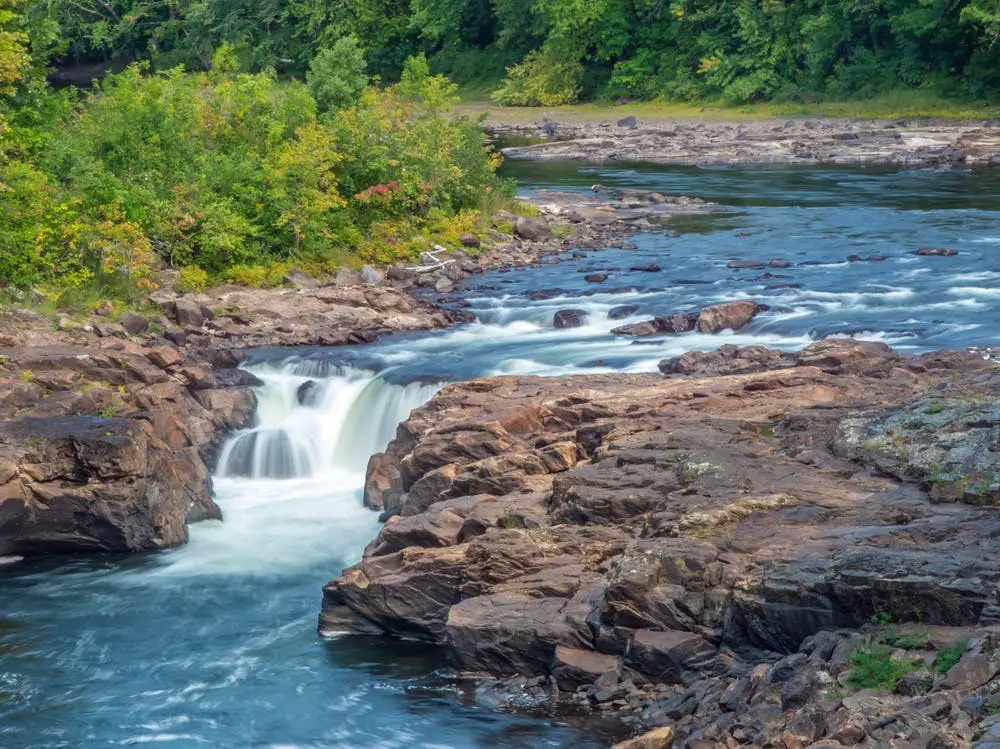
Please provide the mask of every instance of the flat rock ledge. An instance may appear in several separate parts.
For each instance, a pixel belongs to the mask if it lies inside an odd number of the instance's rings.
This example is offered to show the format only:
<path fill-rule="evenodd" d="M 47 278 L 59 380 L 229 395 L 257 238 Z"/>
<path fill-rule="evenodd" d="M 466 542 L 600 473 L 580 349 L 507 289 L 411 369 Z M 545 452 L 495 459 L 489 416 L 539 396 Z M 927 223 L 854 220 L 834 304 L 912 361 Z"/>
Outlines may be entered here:
<path fill-rule="evenodd" d="M 931 166 L 962 164 L 1000 165 L 1000 121 L 959 122 L 919 120 L 863 120 L 826 118 L 746 121 L 698 119 L 639 119 L 624 126 L 617 121 L 541 121 L 530 123 L 487 121 L 483 127 L 490 136 L 501 141 L 507 138 L 537 138 L 539 142 L 525 146 L 512 146 L 501 149 L 507 158 L 530 160 L 574 160 L 595 163 L 640 161 L 664 164 L 686 165 L 864 163 Z"/>
<path fill-rule="evenodd" d="M 320 631 L 405 636 L 439 644 L 458 670 L 492 677 L 481 686 L 482 697 L 500 705 L 536 700 L 613 713 L 640 730 L 671 728 L 639 746 L 754 747 L 987 747 L 1000 688 L 1000 555 L 996 555 L 1000 500 L 1000 372 L 968 351 L 903 356 L 878 343 L 831 339 L 790 354 L 758 347 L 693 352 L 660 364 L 665 375 L 598 374 L 556 378 L 495 377 L 449 386 L 402 424 L 392 445 L 369 463 L 365 502 L 388 518 L 359 563 L 325 586 Z M 904 677 L 870 690 L 858 679 L 856 655 L 887 648 L 886 662 L 907 661 Z M 962 643 L 950 663 L 943 654 Z"/>

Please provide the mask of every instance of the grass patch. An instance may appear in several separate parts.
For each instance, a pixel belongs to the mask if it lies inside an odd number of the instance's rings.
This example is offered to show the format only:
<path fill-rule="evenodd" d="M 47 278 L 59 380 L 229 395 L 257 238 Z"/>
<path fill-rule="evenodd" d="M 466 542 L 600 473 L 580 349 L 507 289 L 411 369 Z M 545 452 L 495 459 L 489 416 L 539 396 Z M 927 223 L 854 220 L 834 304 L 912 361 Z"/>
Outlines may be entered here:
<path fill-rule="evenodd" d="M 939 118 L 957 120 L 993 119 L 1000 115 L 1000 106 L 983 103 L 959 101 L 938 96 L 922 91 L 904 91 L 892 92 L 860 100 L 815 102 L 773 103 L 733 106 L 714 101 L 705 101 L 689 103 L 660 101 L 644 102 L 630 102 L 625 104 L 587 103 L 554 107 L 503 107 L 487 103 L 472 90 L 466 89 L 462 104 L 455 107 L 455 113 L 475 118 L 485 115 L 486 121 L 517 122 L 533 122 L 545 117 L 564 123 L 615 120 L 632 115 L 641 120 L 673 119 L 744 120 L 779 118 L 830 117 L 886 119 L 917 118 Z"/>
<path fill-rule="evenodd" d="M 911 661 L 892 658 L 894 649 L 885 645 L 874 645 L 857 649 L 852 656 L 852 666 L 847 681 L 855 689 L 872 689 L 890 692 L 894 690 L 902 677 L 921 668 L 921 663 L 916 660 Z"/>
<path fill-rule="evenodd" d="M 938 653 L 933 664 L 934 669 L 941 673 L 945 673 L 957 664 L 963 655 L 968 649 L 968 641 L 964 640 L 961 640 L 941 649 Z"/>
<path fill-rule="evenodd" d="M 926 413 L 931 415 L 940 413 L 945 410 L 945 406 L 940 403 L 935 403 L 927 408 Z"/>

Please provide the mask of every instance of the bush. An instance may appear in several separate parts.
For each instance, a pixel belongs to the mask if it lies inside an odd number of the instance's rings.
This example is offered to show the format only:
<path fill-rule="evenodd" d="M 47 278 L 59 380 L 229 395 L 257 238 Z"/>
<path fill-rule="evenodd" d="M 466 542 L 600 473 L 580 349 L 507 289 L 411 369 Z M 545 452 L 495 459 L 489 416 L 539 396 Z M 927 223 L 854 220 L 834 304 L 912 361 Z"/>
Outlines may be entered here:
<path fill-rule="evenodd" d="M 308 87 L 320 111 L 325 111 L 353 106 L 357 104 L 368 82 L 365 59 L 357 39 L 351 35 L 336 40 L 332 48 L 321 49 L 311 63 L 307 78 Z"/>
<path fill-rule="evenodd" d="M 558 58 L 553 54 L 536 49 L 528 55 L 521 64 L 507 68 L 507 76 L 499 88 L 491 96 L 492 102 L 504 106 L 557 106 L 575 103 L 580 95 L 583 67 L 579 62 L 571 59 Z"/>
<path fill-rule="evenodd" d="M 176 290 L 182 293 L 201 291 L 208 287 L 209 279 L 207 272 L 203 269 L 197 266 L 192 266 L 181 267 L 179 278 L 175 285 Z"/>
<path fill-rule="evenodd" d="M 859 689 L 869 688 L 884 691 L 893 691 L 901 678 L 907 674 L 922 668 L 919 659 L 903 660 L 893 658 L 893 649 L 884 645 L 874 645 L 857 649 L 852 656 L 852 667 L 848 677 L 848 683 L 853 687 Z"/>
<path fill-rule="evenodd" d="M 456 87 L 446 78 L 430 75 L 423 56 L 408 61 L 399 85 L 388 89 L 364 88 L 363 63 L 354 40 L 342 38 L 318 64 L 316 71 L 336 57 L 351 57 L 352 80 L 314 72 L 309 84 L 277 80 L 275 73 L 239 74 L 232 48 L 220 49 L 210 72 L 193 74 L 177 69 L 151 74 L 137 64 L 108 77 L 48 129 L 37 164 L 0 161 L 0 281 L 17 288 L 37 287 L 52 299 L 84 299 L 93 292 L 110 298 L 134 298 L 153 288 L 152 269 L 162 264 L 182 268 L 178 288 L 200 290 L 212 277 L 260 287 L 281 284 L 287 262 L 322 270 L 363 255 L 389 261 L 421 249 L 422 236 L 453 235 L 455 225 L 471 225 L 464 212 L 477 210 L 489 195 L 510 195 L 511 187 L 495 176 L 499 161 L 476 124 L 449 114 Z M 331 106 L 354 102 L 319 119 L 311 87 Z"/>

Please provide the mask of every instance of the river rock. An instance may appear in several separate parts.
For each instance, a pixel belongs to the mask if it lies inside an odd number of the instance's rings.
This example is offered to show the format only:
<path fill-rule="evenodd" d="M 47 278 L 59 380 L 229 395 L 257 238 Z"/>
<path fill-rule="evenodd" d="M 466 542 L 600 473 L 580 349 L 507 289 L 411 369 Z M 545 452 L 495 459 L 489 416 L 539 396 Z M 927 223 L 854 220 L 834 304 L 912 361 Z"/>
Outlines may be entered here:
<path fill-rule="evenodd" d="M 913 252 L 915 254 L 921 256 L 954 256 L 959 254 L 957 249 L 952 248 L 922 247 Z"/>
<path fill-rule="evenodd" d="M 635 738 L 615 744 L 611 749 L 670 749 L 674 746 L 675 736 L 675 729 L 671 726 L 663 726 L 647 732 Z"/>
<path fill-rule="evenodd" d="M 953 710 L 969 690 L 996 679 L 993 661 L 980 668 L 975 654 L 995 652 L 989 643 L 965 656 L 953 679 L 926 703 L 903 706 L 899 693 L 828 696 L 848 679 L 853 650 L 872 642 L 869 621 L 877 609 L 905 624 L 916 611 L 943 645 L 959 637 L 988 639 L 979 618 L 995 603 L 987 580 L 1000 580 L 1000 561 L 986 552 L 1000 521 L 971 501 L 938 504 L 925 481 L 930 460 L 943 475 L 964 466 L 977 475 L 1000 469 L 997 454 L 981 447 L 990 430 L 992 398 L 969 399 L 966 393 L 1000 393 L 1000 377 L 972 354 L 956 352 L 903 357 L 883 345 L 832 338 L 792 355 L 759 347 L 709 352 L 675 365 L 686 377 L 615 373 L 560 377 L 496 377 L 448 386 L 400 426 L 397 439 L 369 467 L 398 491 L 402 517 L 366 550 L 363 560 L 326 585 L 321 625 L 323 631 L 399 634 L 438 643 L 456 669 L 504 677 L 554 679 L 586 700 L 607 699 L 604 709 L 639 715 L 649 728 L 664 720 L 706 745 L 805 746 L 831 736 L 848 742 L 890 740 L 892 717 L 905 710 L 907 737 L 954 742 L 969 733 L 969 713 Z M 943 445 L 939 437 L 959 425 L 968 437 Z M 928 399 L 944 397 L 950 405 L 928 414 Z"/>
<path fill-rule="evenodd" d="M 585 310 L 571 309 L 560 310 L 555 313 L 553 320 L 553 326 L 558 329 L 581 327 L 585 324 L 587 316 Z"/>
<path fill-rule="evenodd" d="M 204 316 L 200 306 L 192 299 L 185 297 L 178 297 L 173 304 L 176 319 L 179 324 L 184 327 L 200 327 L 204 322 Z"/>
<path fill-rule="evenodd" d="M 363 265 L 360 271 L 360 276 L 363 283 L 374 285 L 382 285 L 385 281 L 385 277 L 383 273 L 369 265 Z"/>
<path fill-rule="evenodd" d="M 533 241 L 541 241 L 552 237 L 552 232 L 547 222 L 543 219 L 530 217 L 521 216 L 516 219 L 514 226 L 514 232 L 516 236 L 522 239 Z"/>
<path fill-rule="evenodd" d="M 601 283 L 608 279 L 608 275 L 604 273 L 590 273 L 584 276 L 584 280 L 589 283 Z"/>
<path fill-rule="evenodd" d="M 698 330 L 704 333 L 717 333 L 727 329 L 736 331 L 744 328 L 762 309 L 758 303 L 751 301 L 741 301 L 717 305 L 702 309 L 698 316 L 697 324 Z"/>
<path fill-rule="evenodd" d="M 148 329 L 150 324 L 148 319 L 144 316 L 134 311 L 125 311 L 119 318 L 119 323 L 126 332 L 133 335 L 141 333 Z"/>
<path fill-rule="evenodd" d="M 613 328 L 611 332 L 616 335 L 645 336 L 664 334 L 679 334 L 693 330 L 697 319 L 697 315 L 687 314 L 675 314 Z"/>
<path fill-rule="evenodd" d="M 301 289 L 310 289 L 318 287 L 318 283 L 314 277 L 307 273 L 299 269 L 291 269 L 284 275 L 284 281 L 291 286 Z"/>
<path fill-rule="evenodd" d="M 462 233 L 459 238 L 459 242 L 462 246 L 470 248 L 477 249 L 481 247 L 481 241 L 479 237 L 470 233 Z"/>
<path fill-rule="evenodd" d="M 434 285 L 434 288 L 437 293 L 449 293 L 454 290 L 454 283 L 449 277 L 442 277 L 437 279 Z"/>
<path fill-rule="evenodd" d="M 630 304 L 617 306 L 608 311 L 607 316 L 609 320 L 618 320 L 626 318 L 630 316 L 639 310 L 639 305 Z"/>

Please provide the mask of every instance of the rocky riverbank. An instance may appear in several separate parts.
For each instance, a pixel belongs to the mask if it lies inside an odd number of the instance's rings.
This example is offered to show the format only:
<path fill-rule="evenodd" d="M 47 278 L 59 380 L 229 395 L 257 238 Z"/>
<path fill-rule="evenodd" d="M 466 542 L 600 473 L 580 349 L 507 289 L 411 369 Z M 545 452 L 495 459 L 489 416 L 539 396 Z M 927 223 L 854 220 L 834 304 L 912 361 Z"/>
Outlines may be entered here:
<path fill-rule="evenodd" d="M 879 164 L 917 166 L 1000 164 L 1000 122 L 961 123 L 908 120 L 887 121 L 838 119 L 766 120 L 638 120 L 632 116 L 616 121 L 589 121 L 560 122 L 542 118 L 533 123 L 488 120 L 483 124 L 488 134 L 500 142 L 528 138 L 540 141 L 529 145 L 512 145 L 502 150 L 507 158 L 537 160 L 569 160 L 593 162 L 644 162 L 679 165 L 850 164 Z"/>
<path fill-rule="evenodd" d="M 694 352 L 661 363 L 662 375 L 588 375 L 558 378 L 496 377 L 448 386 L 400 427 L 396 440 L 370 463 L 365 502 L 386 509 L 388 521 L 359 563 L 326 586 L 320 630 L 414 637 L 441 644 L 456 669 L 491 676 L 482 693 L 511 706 L 552 702 L 621 714 L 639 729 L 659 727 L 659 735 L 634 746 L 909 747 L 989 747 L 1000 698 L 999 563 L 992 551 L 1000 529 L 996 399 L 1000 378 L 988 361 L 963 351 L 901 357 L 882 344 L 828 339 L 792 355 L 759 347 Z"/>
<path fill-rule="evenodd" d="M 117 311 L 107 302 L 83 315 L 14 309 L 0 310 L 0 556 L 87 551 L 140 551 L 184 544 L 189 523 L 222 515 L 212 498 L 211 473 L 220 443 L 231 431 L 248 426 L 255 410 L 254 377 L 238 368 L 245 349 L 263 346 L 331 346 L 366 343 L 396 332 L 440 329 L 468 319 L 463 311 L 441 307 L 431 300 L 473 273 L 538 264 L 569 248 L 595 249 L 622 242 L 629 232 L 669 220 L 672 214 L 711 211 L 717 207 L 695 200 L 638 191 L 602 194 L 543 193 L 536 216 L 499 213 L 486 237 L 467 237 L 465 248 L 449 248 L 422 265 L 344 270 L 325 282 L 298 271 L 290 273 L 283 288 L 269 289 L 224 286 L 199 293 L 180 294 L 171 288 L 169 274 L 142 311 Z"/>

